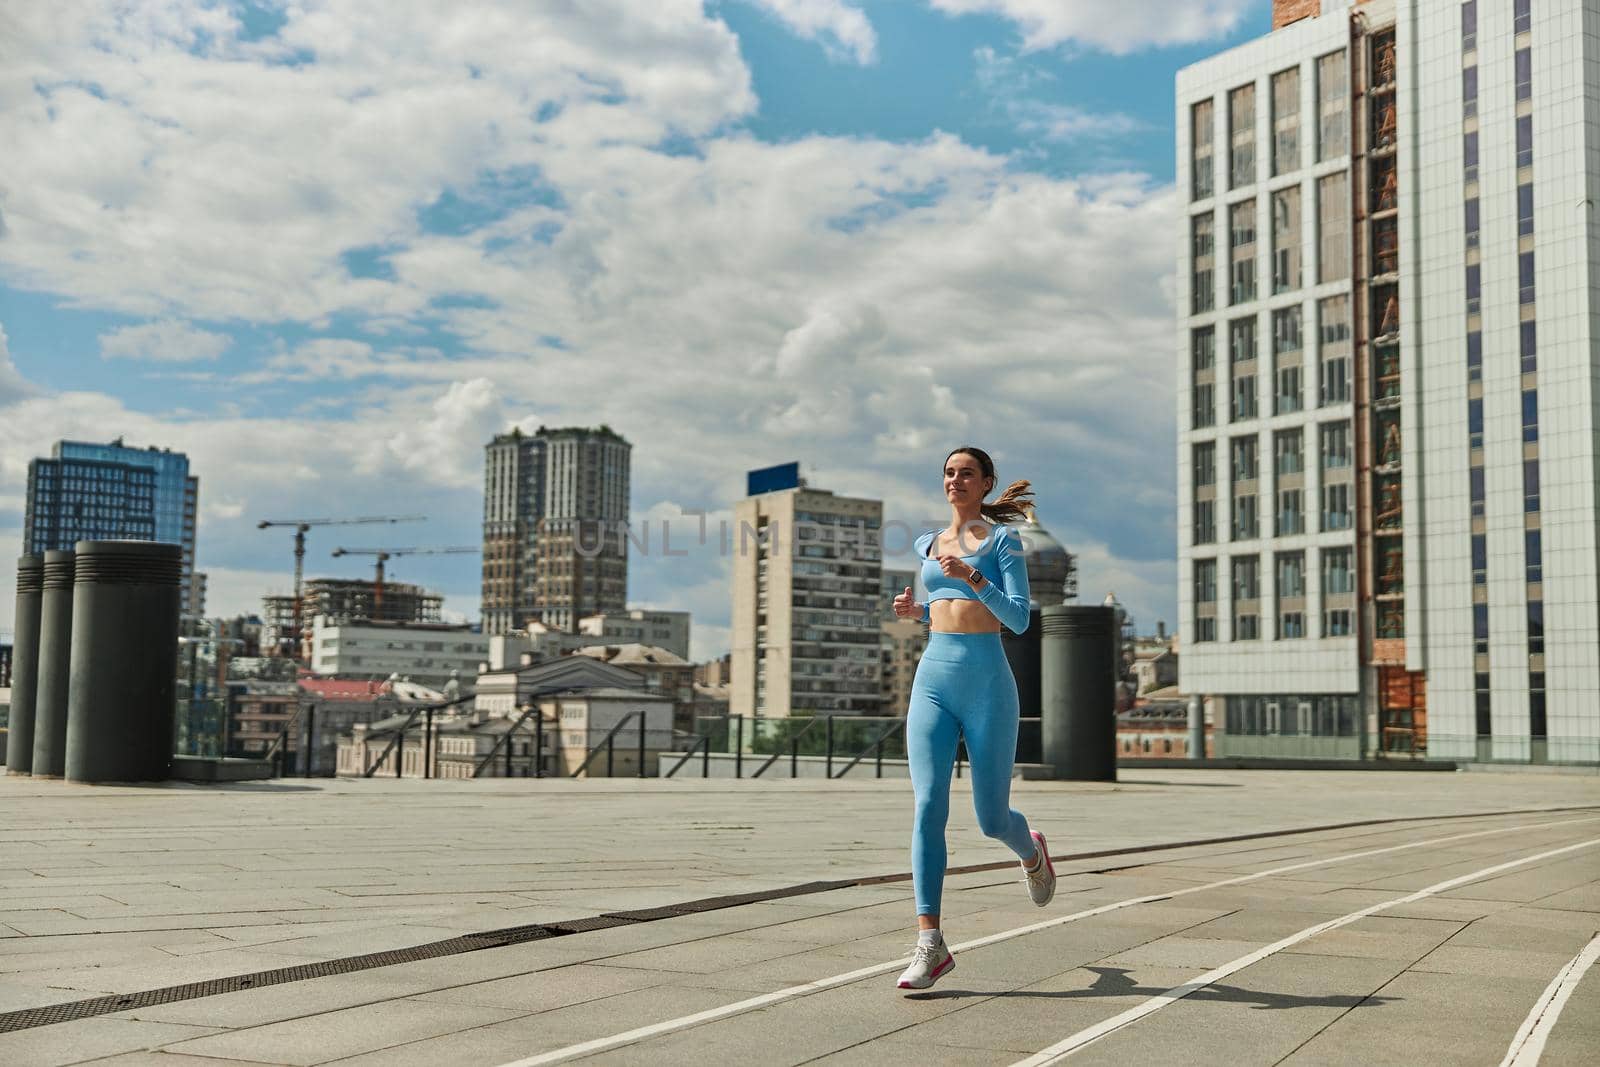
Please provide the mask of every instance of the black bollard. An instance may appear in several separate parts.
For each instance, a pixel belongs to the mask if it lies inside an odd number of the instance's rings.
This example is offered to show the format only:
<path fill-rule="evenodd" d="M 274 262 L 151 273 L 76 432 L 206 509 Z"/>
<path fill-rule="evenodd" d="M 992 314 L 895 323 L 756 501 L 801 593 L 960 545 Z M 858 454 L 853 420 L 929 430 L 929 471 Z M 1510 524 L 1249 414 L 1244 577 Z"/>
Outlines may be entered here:
<path fill-rule="evenodd" d="M 79 541 L 76 561 L 66 767 L 66 779 L 77 782 L 134 782 L 167 780 L 172 763 L 175 711 L 181 546 L 144 541 Z"/>
<path fill-rule="evenodd" d="M 47 551 L 44 555 L 42 600 L 40 620 L 33 756 L 33 773 L 36 777 L 61 778 L 64 774 L 72 637 L 72 603 L 74 582 L 75 554 L 70 551 Z"/>
<path fill-rule="evenodd" d="M 1040 609 L 1036 604 L 1031 611 L 1029 626 L 1023 634 L 1016 634 L 1008 630 L 1002 630 L 1002 645 L 1018 690 L 1020 717 L 1037 720 L 1041 714 L 1040 665 L 1040 643 L 1041 621 Z M 1020 764 L 1036 764 L 1041 762 L 1041 738 L 1038 730 L 1024 724 L 1018 735 L 1016 762 Z"/>
<path fill-rule="evenodd" d="M 32 769 L 40 616 L 41 612 L 43 556 L 35 554 L 19 556 L 14 633 L 11 694 L 6 751 L 6 768 L 9 775 L 30 774 Z"/>
<path fill-rule="evenodd" d="M 1116 781 L 1116 617 L 1114 608 L 1071 604 L 1043 607 L 1041 615 L 1041 681 L 1043 762 L 1054 766 L 1057 779 L 1103 781 Z"/>

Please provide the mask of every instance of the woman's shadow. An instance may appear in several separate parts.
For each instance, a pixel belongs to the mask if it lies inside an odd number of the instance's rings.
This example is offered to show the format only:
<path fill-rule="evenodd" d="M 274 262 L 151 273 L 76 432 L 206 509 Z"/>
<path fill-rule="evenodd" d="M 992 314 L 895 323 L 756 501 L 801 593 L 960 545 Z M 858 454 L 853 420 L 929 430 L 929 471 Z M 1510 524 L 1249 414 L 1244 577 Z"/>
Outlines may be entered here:
<path fill-rule="evenodd" d="M 1046 991 L 1040 990 L 983 991 L 948 989 L 909 995 L 907 999 L 929 1000 L 972 997 L 1009 997 L 1055 999 L 1072 999 L 1134 996 L 1157 997 L 1172 993 L 1171 987 L 1141 987 L 1126 968 L 1092 967 L 1081 968 L 1093 972 L 1098 976 L 1088 989 Z M 1187 999 L 1251 1004 L 1257 1010 L 1277 1010 L 1305 1007 L 1335 1007 L 1378 1006 L 1400 998 L 1358 995 L 1333 995 L 1311 996 L 1263 992 L 1222 984 L 1211 984 L 1188 994 Z"/>

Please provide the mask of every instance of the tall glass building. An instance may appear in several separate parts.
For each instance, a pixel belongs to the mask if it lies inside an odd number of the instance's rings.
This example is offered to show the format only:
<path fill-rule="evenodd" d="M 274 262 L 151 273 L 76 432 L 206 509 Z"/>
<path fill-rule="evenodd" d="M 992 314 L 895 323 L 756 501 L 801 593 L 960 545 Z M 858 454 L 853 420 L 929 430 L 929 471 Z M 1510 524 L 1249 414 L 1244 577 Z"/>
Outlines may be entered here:
<path fill-rule="evenodd" d="M 51 457 L 30 461 L 24 538 L 26 553 L 71 549 L 78 540 L 127 539 L 176 543 L 183 547 L 181 602 L 188 609 L 193 584 L 198 478 L 190 474 L 187 454 L 164 449 L 126 447 L 120 438 L 108 444 L 67 441 L 56 442 Z"/>
<path fill-rule="evenodd" d="M 1275 0 L 1273 32 L 1181 70 L 1176 82 L 1178 191 L 1185 205 L 1178 240 L 1179 539 L 1183 690 L 1222 701 L 1219 753 L 1595 763 L 1600 757 L 1600 451 L 1600 285 L 1600 166 L 1600 10 L 1592 0 Z"/>

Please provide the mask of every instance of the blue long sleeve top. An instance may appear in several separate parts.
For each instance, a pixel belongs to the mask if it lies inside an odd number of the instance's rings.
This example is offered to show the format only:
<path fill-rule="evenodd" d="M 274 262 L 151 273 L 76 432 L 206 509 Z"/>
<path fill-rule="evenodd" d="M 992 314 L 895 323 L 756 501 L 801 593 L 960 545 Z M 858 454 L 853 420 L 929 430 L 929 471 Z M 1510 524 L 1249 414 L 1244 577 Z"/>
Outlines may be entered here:
<path fill-rule="evenodd" d="M 923 583 L 928 592 L 928 603 L 942 599 L 973 599 L 982 602 L 1004 626 L 1021 635 L 1028 629 L 1031 610 L 1029 583 L 1020 536 L 1009 526 L 996 524 L 974 553 L 961 556 L 962 560 L 980 572 L 986 581 L 975 591 L 965 580 L 945 576 L 936 559 L 928 556 L 941 531 L 928 531 L 913 542 L 920 558 Z M 928 621 L 930 613 L 926 602 L 921 620 Z"/>

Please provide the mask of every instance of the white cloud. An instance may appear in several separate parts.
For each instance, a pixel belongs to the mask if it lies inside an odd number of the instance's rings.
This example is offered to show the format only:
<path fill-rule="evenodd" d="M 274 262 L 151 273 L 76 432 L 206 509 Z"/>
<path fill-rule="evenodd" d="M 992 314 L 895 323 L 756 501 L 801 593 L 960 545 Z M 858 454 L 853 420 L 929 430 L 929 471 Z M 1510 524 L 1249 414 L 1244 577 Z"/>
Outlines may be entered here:
<path fill-rule="evenodd" d="M 1244 15 L 1257 9 L 1257 0 L 1141 0 L 1137 3 L 1108 3 L 1103 0 L 927 0 L 936 9 L 952 15 L 979 14 L 997 15 L 1019 24 L 1026 49 L 1041 49 L 1074 42 L 1116 54 L 1124 54 L 1148 47 L 1184 44 L 1214 39 L 1235 29 Z"/>
<path fill-rule="evenodd" d="M 227 335 L 206 331 L 172 319 L 165 319 L 136 326 L 127 326 L 100 335 L 101 358 L 122 358 L 160 362 L 187 362 L 217 359 L 229 346 L 230 340 Z"/>
<path fill-rule="evenodd" d="M 312 383 L 272 414 L 144 415 L 93 391 L 8 400 L 1 359 L 0 500 L 21 497 L 27 460 L 67 436 L 159 443 L 188 451 L 202 479 L 201 570 L 271 571 L 288 546 L 254 519 L 319 514 L 426 513 L 430 527 L 405 530 L 406 543 L 474 543 L 480 534 L 483 442 L 510 425 L 610 424 L 633 441 L 632 502 L 636 515 L 672 502 L 717 508 L 743 495 L 745 470 L 797 458 L 815 486 L 884 500 L 890 518 L 939 518 L 938 466 L 948 448 L 972 440 L 995 454 L 1001 480 L 1034 479 L 1046 524 L 1116 548 L 1108 557 L 1137 573 L 1172 554 L 1172 240 L 1181 210 L 1171 191 L 1135 174 L 1066 181 L 1014 170 L 1008 159 L 942 134 L 914 143 L 812 136 L 772 145 L 725 127 L 755 107 L 733 36 L 691 0 L 651 4 L 625 19 L 607 4 L 454 8 L 347 3 L 294 6 L 281 39 L 240 43 L 228 18 L 173 2 L 103 23 L 80 3 L 23 6 L 27 46 L 0 64 L 0 141 L 16 149 L 0 182 L 13 235 L 0 245 L 0 277 L 102 308 L 182 321 L 379 321 L 388 332 L 362 341 L 324 337 L 265 356 L 237 384 Z M 694 599 L 697 643 L 727 622 L 727 581 L 709 562 L 697 570 L 653 557 L 631 562 L 632 591 L 652 603 Z M 542 190 L 479 226 L 426 233 L 414 215 L 442 194 L 510 173 Z M 383 249 L 385 277 L 351 277 L 342 256 L 354 248 Z M 359 381 L 340 412 L 289 406 L 326 399 L 323 380 Z M 447 359 L 417 343 L 423 322 L 465 340 Z M 443 556 L 444 587 L 468 585 L 476 562 Z M 313 52 L 318 62 L 276 67 L 268 60 L 292 48 Z M 694 153 L 656 149 L 674 131 L 689 137 Z M 74 147 L 103 141 L 104 161 L 95 166 Z M 36 104 L 29 78 L 49 87 L 50 106 Z M 213 595 L 218 611 L 253 608 Z"/>
<path fill-rule="evenodd" d="M 18 372 L 10 355 L 8 338 L 3 325 L 0 323 L 0 408 L 13 401 L 33 393 L 34 389 Z"/>
<path fill-rule="evenodd" d="M 1028 66 L 1015 57 L 998 55 L 991 47 L 983 46 L 973 51 L 976 62 L 975 77 L 979 86 L 989 97 L 992 105 L 1007 117 L 1020 133 L 1037 141 L 1061 142 L 1093 138 L 1109 138 L 1128 134 L 1143 128 L 1141 121 L 1122 113 L 1095 113 L 1061 102 L 1043 98 L 1054 78 Z"/>
<path fill-rule="evenodd" d="M 876 33 L 868 17 L 858 8 L 841 0 L 749 0 L 776 17 L 801 38 L 820 42 L 832 59 L 853 59 L 857 64 L 866 65 L 875 61 L 877 40 Z"/>

